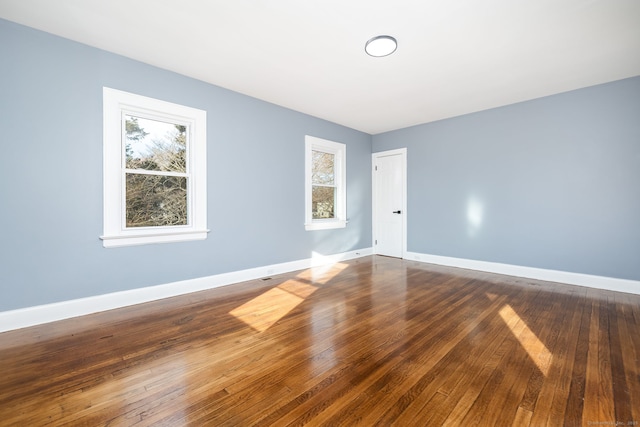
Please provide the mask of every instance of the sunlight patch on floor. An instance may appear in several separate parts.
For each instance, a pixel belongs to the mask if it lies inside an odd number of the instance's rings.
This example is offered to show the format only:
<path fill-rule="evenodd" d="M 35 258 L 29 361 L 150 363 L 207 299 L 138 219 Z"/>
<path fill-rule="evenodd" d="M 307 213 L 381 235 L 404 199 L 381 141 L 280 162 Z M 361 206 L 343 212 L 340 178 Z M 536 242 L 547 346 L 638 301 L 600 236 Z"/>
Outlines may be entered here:
<path fill-rule="evenodd" d="M 490 301 L 494 301 L 498 296 L 499 295 L 495 294 L 487 292 L 487 293 L 484 294 L 489 298 Z"/>
<path fill-rule="evenodd" d="M 315 291 L 317 287 L 295 280 L 289 280 L 271 289 L 231 311 L 230 314 L 242 321 L 261 333 L 265 331 L 296 307 Z"/>
<path fill-rule="evenodd" d="M 332 262 L 327 260 L 322 262 L 320 265 L 305 270 L 296 276 L 297 278 L 307 280 L 314 283 L 321 284 L 325 284 L 332 280 L 346 268 L 348 267 L 348 264 L 337 262 Z M 319 259 L 324 259 L 319 255 L 314 256 Z"/>
<path fill-rule="evenodd" d="M 513 309 L 508 303 L 501 309 L 499 313 L 502 318 L 523 347 L 527 352 L 529 356 L 536 365 L 543 375 L 547 376 L 552 357 L 551 353 L 546 347 Z"/>
<path fill-rule="evenodd" d="M 348 264 L 337 262 L 332 262 L 317 255 L 320 260 L 327 263 L 300 272 L 295 279 L 288 280 L 256 297 L 229 313 L 261 333 L 265 331 L 290 312 L 318 289 L 316 285 L 324 285 L 333 279 L 346 268 Z"/>

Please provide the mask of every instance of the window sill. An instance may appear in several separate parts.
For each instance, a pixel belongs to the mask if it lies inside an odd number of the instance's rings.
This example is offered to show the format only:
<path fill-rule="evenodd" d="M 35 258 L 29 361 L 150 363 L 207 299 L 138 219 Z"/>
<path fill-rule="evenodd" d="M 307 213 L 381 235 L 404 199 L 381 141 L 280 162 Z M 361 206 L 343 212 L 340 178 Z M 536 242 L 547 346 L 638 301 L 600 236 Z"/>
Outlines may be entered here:
<path fill-rule="evenodd" d="M 103 246 L 107 248 L 139 245 L 189 241 L 206 239 L 209 230 L 191 230 L 188 231 L 160 233 L 148 234 L 122 235 L 100 236 L 100 239 L 103 240 Z"/>
<path fill-rule="evenodd" d="M 330 221 L 321 221 L 310 223 L 305 223 L 305 230 L 309 231 L 318 230 L 345 228 L 348 221 L 342 220 L 332 220 Z"/>

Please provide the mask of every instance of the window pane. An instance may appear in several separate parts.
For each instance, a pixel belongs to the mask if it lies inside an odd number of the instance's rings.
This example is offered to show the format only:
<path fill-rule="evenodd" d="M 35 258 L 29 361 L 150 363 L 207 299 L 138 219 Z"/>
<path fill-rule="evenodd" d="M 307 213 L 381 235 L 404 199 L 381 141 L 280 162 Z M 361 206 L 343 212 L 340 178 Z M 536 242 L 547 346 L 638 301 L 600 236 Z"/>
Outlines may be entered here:
<path fill-rule="evenodd" d="M 126 174 L 126 227 L 137 227 L 183 225 L 187 225 L 187 177 L 182 177 L 136 174 Z"/>
<path fill-rule="evenodd" d="M 312 219 L 320 219 L 335 218 L 334 208 L 335 204 L 335 187 L 324 187 L 312 186 Z"/>
<path fill-rule="evenodd" d="M 182 125 L 153 120 L 125 114 L 125 142 L 126 168 L 131 169 L 136 169 L 181 172 L 186 172 L 186 159 L 187 127 Z"/>
<path fill-rule="evenodd" d="M 335 184 L 334 171 L 335 156 L 333 154 L 317 151 L 312 151 L 312 184 L 318 184 L 333 185 Z"/>

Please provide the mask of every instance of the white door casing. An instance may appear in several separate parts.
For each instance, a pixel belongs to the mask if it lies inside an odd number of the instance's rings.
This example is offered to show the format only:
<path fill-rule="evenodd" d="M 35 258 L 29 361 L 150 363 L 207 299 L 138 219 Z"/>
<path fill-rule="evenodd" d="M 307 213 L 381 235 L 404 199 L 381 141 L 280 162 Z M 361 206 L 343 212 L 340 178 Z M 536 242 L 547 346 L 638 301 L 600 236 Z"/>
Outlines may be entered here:
<path fill-rule="evenodd" d="M 373 211 L 373 227 L 374 253 L 381 255 L 403 258 L 407 250 L 406 241 L 406 222 L 407 218 L 406 187 L 406 148 L 387 151 L 372 154 Z"/>

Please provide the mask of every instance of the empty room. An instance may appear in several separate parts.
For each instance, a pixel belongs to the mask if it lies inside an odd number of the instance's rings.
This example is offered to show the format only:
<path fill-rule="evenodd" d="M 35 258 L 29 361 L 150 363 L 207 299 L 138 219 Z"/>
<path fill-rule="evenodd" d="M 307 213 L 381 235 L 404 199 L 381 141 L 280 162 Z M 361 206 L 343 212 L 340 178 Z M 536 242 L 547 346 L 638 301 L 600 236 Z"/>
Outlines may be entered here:
<path fill-rule="evenodd" d="M 640 426 L 640 3 L 636 0 L 478 1 L 135 0 L 0 0 L 0 218 L 5 226 L 0 241 L 0 426 L 467 426 Z"/>

